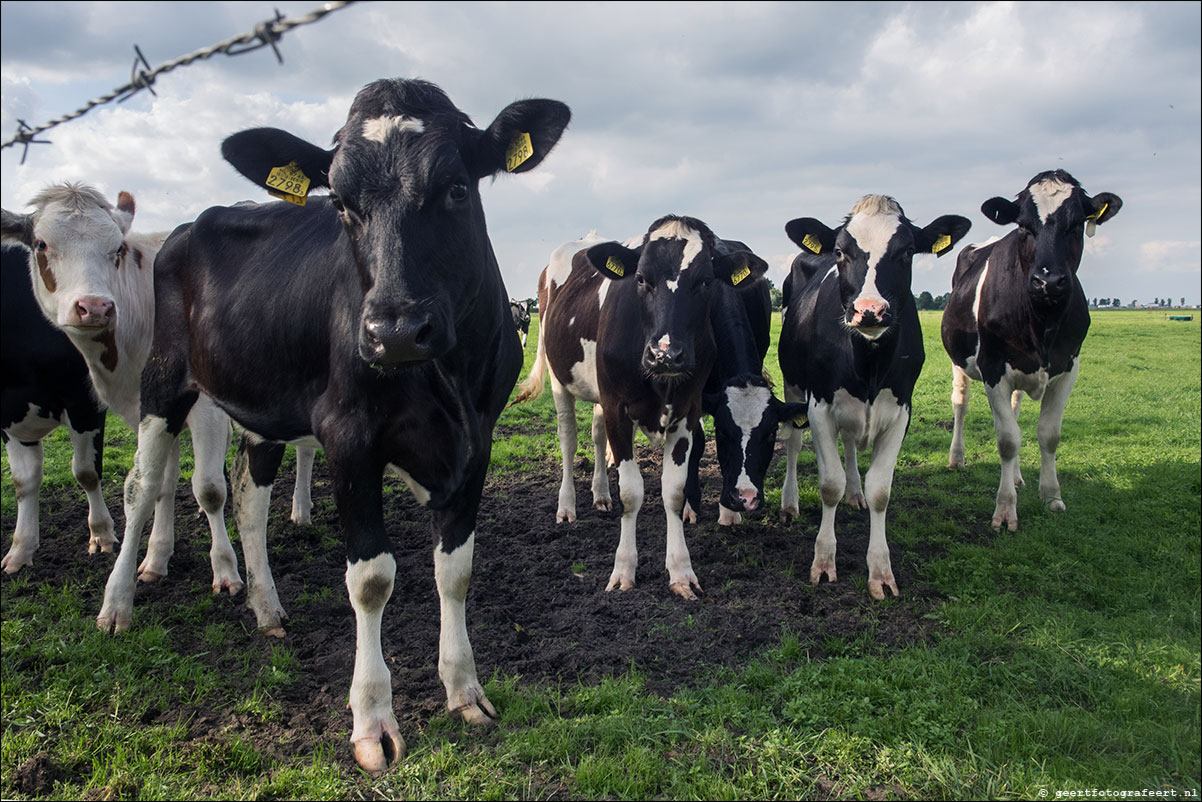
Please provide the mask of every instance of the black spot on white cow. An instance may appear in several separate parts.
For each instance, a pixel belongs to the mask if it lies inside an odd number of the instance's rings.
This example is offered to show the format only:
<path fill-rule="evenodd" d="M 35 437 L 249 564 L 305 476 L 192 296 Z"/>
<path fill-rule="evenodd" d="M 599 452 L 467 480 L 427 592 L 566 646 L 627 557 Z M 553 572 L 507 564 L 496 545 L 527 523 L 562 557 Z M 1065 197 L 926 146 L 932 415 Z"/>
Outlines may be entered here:
<path fill-rule="evenodd" d="M 1065 407 L 1079 372 L 1079 353 L 1090 323 L 1087 300 L 1078 277 L 1085 236 L 1114 217 L 1123 206 L 1120 197 L 1106 191 L 1091 198 L 1067 171 L 1059 170 L 1037 174 L 1013 202 L 997 196 L 982 204 L 982 213 L 1000 225 L 1018 224 L 1016 228 L 1000 239 L 964 248 L 959 255 L 949 302 L 942 321 L 942 340 L 953 363 L 953 438 L 948 460 L 951 467 L 964 466 L 964 422 L 971 380 L 983 381 L 992 411 L 1002 472 L 991 526 L 1017 529 L 1017 487 L 1023 483 L 1018 458 L 1021 434 L 1017 420 L 1022 392 L 1040 402 L 1038 437 L 1041 455 L 1039 495 L 1052 511 L 1064 511 L 1055 460 Z"/>
<path fill-rule="evenodd" d="M 235 506 L 248 563 L 249 599 L 260 627 L 278 627 L 283 616 L 266 559 L 267 504 L 285 442 L 311 439 L 323 446 L 346 542 L 346 584 L 359 629 L 350 697 L 355 758 L 366 771 L 381 771 L 405 749 L 391 705 L 391 682 L 380 644 L 380 621 L 397 573 L 383 514 L 382 474 L 391 465 L 431 513 L 434 568 L 442 619 L 438 666 L 451 712 L 475 724 L 491 723 L 496 714 L 478 679 L 464 615 L 478 509 L 489 461 L 493 426 L 511 391 L 522 363 L 505 290 L 486 229 L 478 182 L 501 171 L 523 172 L 539 165 L 565 129 L 571 112 L 555 100 L 527 100 L 510 104 L 487 129 L 477 129 L 440 89 L 423 81 L 380 80 L 359 91 L 330 151 L 276 129 L 253 129 L 228 138 L 222 152 L 241 173 L 296 202 L 209 209 L 173 233 L 159 254 L 154 349 L 142 386 L 142 417 L 135 468 L 127 484 L 127 544 L 137 544 L 162 461 L 200 389 L 249 432 L 233 471 Z M 97 623 L 104 629 L 129 627 L 129 611 L 107 598 Z M 329 187 L 330 195 L 300 201 L 315 187 Z"/>
<path fill-rule="evenodd" d="M 868 587 L 873 598 L 883 598 L 885 586 L 897 595 L 886 536 L 885 521 L 896 460 L 908 427 L 913 388 L 925 358 L 919 320 L 911 290 L 912 258 L 917 252 L 947 253 L 971 226 L 966 218 L 946 214 L 922 229 L 909 222 L 898 203 L 887 196 L 865 196 L 835 230 L 810 217 L 793 220 L 786 225 L 787 235 L 802 248 L 783 287 L 785 299 L 779 355 L 789 400 L 808 400 L 808 418 L 816 454 L 823 511 L 811 571 L 811 581 L 836 580 L 835 512 L 840 499 L 869 510 Z M 799 515 L 796 463 L 802 433 L 795 429 L 787 440 L 787 475 L 782 494 L 782 518 Z M 872 448 L 871 461 L 862 490 L 856 452 Z M 843 438 L 844 464 L 839 464 L 838 439 Z"/>

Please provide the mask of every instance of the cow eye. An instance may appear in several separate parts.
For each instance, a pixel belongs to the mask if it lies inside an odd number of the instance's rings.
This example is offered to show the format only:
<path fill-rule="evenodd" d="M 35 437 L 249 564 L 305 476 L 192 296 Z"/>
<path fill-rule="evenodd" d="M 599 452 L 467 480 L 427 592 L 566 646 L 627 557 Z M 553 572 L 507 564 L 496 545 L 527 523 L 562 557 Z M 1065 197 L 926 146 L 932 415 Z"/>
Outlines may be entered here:
<path fill-rule="evenodd" d="M 339 213 L 345 213 L 345 206 L 340 198 L 332 192 L 329 196 L 331 203 Z"/>
<path fill-rule="evenodd" d="M 836 259 L 841 259 L 844 257 L 844 253 L 841 248 L 836 247 L 833 252 Z"/>
<path fill-rule="evenodd" d="M 39 240 L 35 240 L 34 245 L 35 250 L 39 252 L 45 252 L 49 249 L 47 243 L 43 240 L 37 239 Z"/>
<path fill-rule="evenodd" d="M 455 183 L 450 187 L 448 195 L 449 199 L 455 203 L 460 203 L 467 199 L 468 195 L 468 189 L 466 184 L 462 183 Z"/>
<path fill-rule="evenodd" d="M 639 288 L 645 288 L 649 285 L 645 277 L 642 273 L 636 273 L 636 281 Z"/>

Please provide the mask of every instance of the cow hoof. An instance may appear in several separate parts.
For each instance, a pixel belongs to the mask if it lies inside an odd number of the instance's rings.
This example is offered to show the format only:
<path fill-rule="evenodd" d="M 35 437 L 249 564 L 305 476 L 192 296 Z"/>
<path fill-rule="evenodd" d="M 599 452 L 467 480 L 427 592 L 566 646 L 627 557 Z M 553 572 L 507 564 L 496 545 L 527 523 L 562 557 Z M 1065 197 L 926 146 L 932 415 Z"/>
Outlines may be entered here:
<path fill-rule="evenodd" d="M 815 558 L 811 570 L 811 575 L 810 580 L 812 584 L 819 584 L 823 575 L 827 577 L 828 581 L 834 583 L 837 579 L 836 567 L 833 559 L 828 561 Z"/>
<path fill-rule="evenodd" d="M 129 614 L 120 614 L 108 612 L 103 609 L 97 619 L 97 625 L 100 630 L 106 634 L 116 634 L 130 629 L 131 622 Z"/>
<path fill-rule="evenodd" d="M 799 510 L 795 507 L 782 507 L 780 514 L 780 519 L 782 523 L 787 524 L 799 518 Z"/>
<path fill-rule="evenodd" d="M 950 459 L 948 465 L 949 469 L 962 469 L 966 467 L 966 461 L 962 458 L 957 459 L 953 458 L 954 459 Z"/>
<path fill-rule="evenodd" d="M 629 590 L 635 587 L 635 582 L 633 578 L 629 578 L 621 575 L 613 575 L 611 578 L 605 590 L 608 592 L 617 589 L 624 591 Z"/>
<path fill-rule="evenodd" d="M 0 567 L 5 573 L 12 574 L 19 572 L 22 567 L 33 564 L 32 555 L 14 554 L 12 549 L 0 562 Z"/>
<path fill-rule="evenodd" d="M 385 732 L 377 738 L 367 738 L 353 743 L 353 750 L 356 762 L 363 770 L 373 775 L 378 775 L 387 769 L 390 764 L 404 757 L 406 750 L 405 742 L 399 733 Z"/>
<path fill-rule="evenodd" d="M 892 576 L 880 579 L 870 579 L 868 582 L 868 589 L 871 596 L 877 600 L 883 600 L 885 597 L 884 588 L 888 587 L 895 598 L 900 596 L 894 579 Z"/>
<path fill-rule="evenodd" d="M 686 502 L 681 514 L 681 522 L 687 524 L 696 524 L 698 521 L 698 516 L 690 504 Z"/>
<path fill-rule="evenodd" d="M 607 498 L 602 498 L 600 499 L 595 499 L 593 503 L 594 509 L 604 512 L 610 512 L 612 507 L 611 499 Z"/>
<path fill-rule="evenodd" d="M 138 580 L 141 582 L 152 583 L 157 582 L 165 578 L 167 574 L 148 570 L 144 570 L 138 572 Z"/>
<path fill-rule="evenodd" d="M 111 553 L 118 542 L 116 538 L 110 533 L 92 534 L 89 539 L 88 554 L 94 554 L 98 552 L 105 553 Z"/>
<path fill-rule="evenodd" d="M 850 506 L 857 509 L 867 509 L 868 507 L 866 500 L 862 493 L 856 493 L 845 498 L 845 502 Z"/>
<path fill-rule="evenodd" d="M 556 523 L 572 523 L 576 521 L 576 515 L 574 511 L 562 510 L 562 509 L 556 513 Z"/>
<path fill-rule="evenodd" d="M 243 589 L 244 585 L 240 578 L 236 577 L 232 578 L 226 577 L 215 577 L 212 584 L 212 592 L 219 595 L 223 590 L 227 590 L 230 596 L 236 595 Z"/>
<path fill-rule="evenodd" d="M 294 512 L 291 517 L 293 523 L 299 526 L 307 526 L 311 525 L 311 515 Z"/>
<path fill-rule="evenodd" d="M 499 715 L 481 691 L 474 702 L 453 709 L 450 713 L 470 725 L 480 727 L 491 727 L 497 723 Z"/>
<path fill-rule="evenodd" d="M 699 583 L 695 578 L 672 583 L 669 585 L 671 591 L 685 600 L 696 600 L 697 598 L 692 589 L 693 586 L 699 591 L 702 589 Z"/>

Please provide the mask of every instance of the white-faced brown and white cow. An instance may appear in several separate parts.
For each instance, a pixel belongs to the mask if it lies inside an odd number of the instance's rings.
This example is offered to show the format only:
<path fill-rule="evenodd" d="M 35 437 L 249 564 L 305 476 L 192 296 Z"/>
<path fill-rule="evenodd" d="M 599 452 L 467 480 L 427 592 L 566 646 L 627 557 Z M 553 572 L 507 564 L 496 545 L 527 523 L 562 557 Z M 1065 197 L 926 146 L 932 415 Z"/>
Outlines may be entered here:
<path fill-rule="evenodd" d="M 593 487 L 594 507 L 608 510 L 611 504 L 604 454 L 607 439 L 618 469 L 619 493 L 623 505 L 620 540 L 607 590 L 634 587 L 637 567 L 636 521 L 644 496 L 643 480 L 633 450 L 636 425 L 663 447 L 662 492 L 667 524 L 666 564 L 671 591 L 690 600 L 700 585 L 692 567 L 684 537 L 685 488 L 694 438 L 699 438 L 703 388 L 717 356 L 709 314 L 715 284 L 758 280 L 768 265 L 740 244 L 719 241 L 701 220 L 667 215 L 653 223 L 641 239 L 623 244 L 591 237 L 559 247 L 539 279 L 540 329 L 535 364 L 517 400 L 522 401 L 540 394 L 549 367 L 564 466 L 556 521 L 575 521 L 576 514 L 572 466 L 576 448 L 575 399 L 595 403 L 592 432 L 595 450 Z M 751 402 L 765 401 L 755 394 Z"/>
<path fill-rule="evenodd" d="M 1036 174 L 1014 202 L 997 196 L 982 204 L 982 213 L 1001 226 L 1016 223 L 1018 227 L 1000 239 L 964 248 L 959 254 L 949 302 L 942 320 L 942 340 L 953 363 L 953 438 L 949 456 L 949 467 L 965 466 L 964 423 L 971 380 L 983 380 L 993 417 L 1002 472 L 991 526 L 1017 529 L 1017 486 L 1023 483 L 1018 463 L 1021 433 L 1017 420 L 1021 392 L 1041 402 L 1037 433 L 1041 455 L 1039 497 L 1054 511 L 1064 511 L 1055 461 L 1065 407 L 1079 372 L 1079 353 L 1090 323 L 1087 300 L 1077 275 L 1086 231 L 1113 218 L 1123 206 L 1120 197 L 1106 192 L 1090 197 L 1069 173 L 1059 170 Z"/>
<path fill-rule="evenodd" d="M 32 282 L 44 277 L 32 278 L 30 253 L 26 248 L 4 245 L 0 275 L 2 308 L 0 346 L 0 427 L 11 471 L 17 506 L 12 546 L 0 562 L 0 568 L 11 574 L 32 563 L 39 541 L 39 496 L 43 475 L 43 439 L 61 425 L 67 425 L 73 449 L 72 472 L 88 497 L 89 553 L 112 551 L 116 541 L 113 520 L 100 492 L 106 408 L 96 397 L 85 362 L 69 339 L 47 321 L 35 299 Z"/>
<path fill-rule="evenodd" d="M 913 388 L 925 359 L 922 334 L 911 288 L 913 254 L 920 252 L 946 254 L 971 226 L 967 218 L 944 215 L 922 229 L 911 223 L 893 198 L 873 195 L 862 198 L 835 230 L 812 218 L 795 219 L 786 225 L 787 235 L 802 248 L 783 287 L 785 305 L 778 353 L 789 400 L 808 400 L 808 418 L 816 454 L 823 511 L 811 571 L 811 581 L 836 580 L 835 511 L 840 500 L 869 511 L 868 588 L 874 598 L 883 599 L 885 586 L 897 595 L 886 536 L 885 519 L 897 457 L 908 427 Z M 802 432 L 795 428 L 787 439 L 787 476 L 782 492 L 782 517 L 798 516 L 797 458 Z M 872 457 L 862 491 L 856 453 L 871 447 Z M 840 466 L 838 444 L 842 436 L 846 462 Z"/>
<path fill-rule="evenodd" d="M 329 187 L 331 193 L 302 205 L 284 203 L 212 208 L 171 234 L 157 260 L 155 348 L 143 381 L 138 450 L 126 492 L 126 548 L 135 549 L 167 454 L 200 390 L 257 438 L 246 442 L 234 468 L 235 506 L 245 550 L 266 553 L 267 503 L 285 442 L 314 438 L 323 446 L 346 542 L 346 583 L 357 624 L 357 648 L 349 698 L 354 721 L 351 739 L 358 764 L 378 772 L 403 753 L 404 745 L 392 708 L 391 680 L 379 641 L 383 609 L 392 592 L 396 567 L 384 521 L 382 483 L 384 470 L 392 465 L 431 514 L 434 568 L 442 619 L 438 665 L 451 711 L 472 723 L 490 723 L 496 714 L 479 681 L 464 619 L 478 508 L 489 462 L 493 429 L 523 362 L 505 290 L 487 233 L 478 183 L 500 171 L 525 172 L 541 163 L 568 124 L 570 111 L 556 100 L 525 100 L 508 105 L 487 129 L 477 129 L 440 89 L 421 80 L 374 81 L 358 93 L 330 151 L 276 129 L 250 129 L 226 139 L 222 153 L 245 177 L 301 200 L 313 187 Z M 257 577 L 247 556 L 250 600 L 262 627 L 281 615 L 275 592 L 256 594 L 255 584 L 271 584 L 270 573 Z M 105 630 L 130 626 L 129 608 L 111 583 L 97 624 Z M 132 571 L 119 563 L 113 575 L 132 585 Z"/>

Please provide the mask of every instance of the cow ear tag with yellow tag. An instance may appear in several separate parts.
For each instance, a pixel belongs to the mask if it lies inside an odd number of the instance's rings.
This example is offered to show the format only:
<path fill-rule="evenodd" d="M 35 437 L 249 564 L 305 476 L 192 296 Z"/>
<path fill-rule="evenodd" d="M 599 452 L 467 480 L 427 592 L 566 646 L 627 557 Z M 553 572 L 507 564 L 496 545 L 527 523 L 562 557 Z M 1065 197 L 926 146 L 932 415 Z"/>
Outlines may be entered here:
<path fill-rule="evenodd" d="M 731 283 L 736 286 L 751 275 L 751 270 L 745 263 L 731 273 Z"/>
<path fill-rule="evenodd" d="M 1104 203 L 1102 208 L 1094 215 L 1087 216 L 1086 232 L 1086 236 L 1092 238 L 1096 232 L 1097 222 L 1106 211 L 1108 208 L 1109 203 Z"/>
<path fill-rule="evenodd" d="M 310 184 L 310 180 L 294 161 L 285 166 L 272 168 L 265 182 L 269 194 L 293 204 L 301 206 L 305 205 Z"/>
<path fill-rule="evenodd" d="M 625 273 L 624 264 L 611 255 L 607 260 L 606 265 L 606 269 L 613 274 L 620 278 L 624 277 Z"/>
<path fill-rule="evenodd" d="M 513 138 L 505 154 L 506 171 L 511 172 L 534 155 L 534 151 L 529 133 L 519 132 Z"/>
<path fill-rule="evenodd" d="M 951 237 L 946 234 L 939 236 L 932 247 L 932 254 L 940 255 L 950 247 L 952 243 Z"/>
<path fill-rule="evenodd" d="M 822 250 L 822 246 L 819 240 L 811 234 L 806 234 L 803 238 L 802 243 L 806 248 L 815 254 L 820 254 Z"/>

